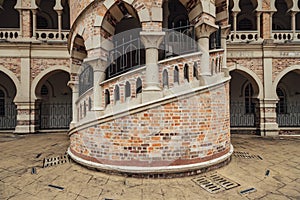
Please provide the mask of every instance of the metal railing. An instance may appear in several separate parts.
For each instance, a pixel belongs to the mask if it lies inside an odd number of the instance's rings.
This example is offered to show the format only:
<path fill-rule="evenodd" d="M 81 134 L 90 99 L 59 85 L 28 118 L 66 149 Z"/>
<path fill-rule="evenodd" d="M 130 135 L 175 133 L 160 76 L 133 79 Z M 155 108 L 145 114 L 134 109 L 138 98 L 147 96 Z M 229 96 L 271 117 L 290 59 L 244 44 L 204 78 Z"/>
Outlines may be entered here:
<path fill-rule="evenodd" d="M 72 104 L 70 103 L 42 103 L 40 106 L 40 129 L 68 129 L 70 123 L 72 119 Z"/>
<path fill-rule="evenodd" d="M 17 122 L 17 109 L 15 104 L 11 103 L 7 103 L 3 105 L 5 106 L 1 106 L 0 109 L 0 130 L 10 130 L 15 129 Z"/>
<path fill-rule="evenodd" d="M 133 39 L 128 40 L 130 41 L 125 42 L 123 38 L 123 43 L 119 45 L 115 42 L 115 48 L 110 51 L 109 50 L 108 65 L 106 72 L 106 78 L 108 79 L 131 70 L 139 67 L 145 64 L 145 52 L 143 44 L 141 42 L 140 38 L 137 38 Z"/>
<path fill-rule="evenodd" d="M 245 104 L 245 102 L 230 102 L 230 126 L 233 127 L 255 127 L 255 114 L 254 112 L 248 113 L 246 113 Z M 255 104 L 252 104 L 253 109 L 250 110 L 254 111 Z"/>
<path fill-rule="evenodd" d="M 300 102 L 291 102 L 286 105 L 286 112 L 284 113 L 278 113 L 277 111 L 277 122 L 280 128 L 281 127 L 300 127 Z"/>
<path fill-rule="evenodd" d="M 166 30 L 166 34 L 161 48 L 162 49 L 164 50 L 163 59 L 167 58 L 186 54 L 196 52 L 198 48 L 197 47 L 197 43 L 195 37 L 195 29 L 193 25 L 188 25 L 184 26 L 179 27 Z"/>

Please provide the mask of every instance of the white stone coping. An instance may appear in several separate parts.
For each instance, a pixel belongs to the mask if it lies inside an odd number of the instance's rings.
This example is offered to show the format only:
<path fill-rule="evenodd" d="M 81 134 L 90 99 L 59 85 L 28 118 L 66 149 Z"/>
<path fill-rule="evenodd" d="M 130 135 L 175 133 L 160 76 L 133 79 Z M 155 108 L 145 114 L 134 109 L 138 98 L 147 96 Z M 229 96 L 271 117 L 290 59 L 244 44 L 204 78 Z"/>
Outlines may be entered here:
<path fill-rule="evenodd" d="M 234 150 L 233 146 L 231 144 L 230 146 L 230 151 L 224 155 L 221 156 L 215 159 L 199 163 L 184 165 L 169 166 L 155 167 L 147 167 L 127 166 L 123 166 L 109 165 L 97 163 L 91 161 L 85 160 L 75 155 L 71 152 L 69 147 L 67 152 L 69 155 L 74 161 L 86 166 L 97 169 L 104 170 L 121 172 L 130 173 L 140 174 L 144 173 L 145 174 L 150 173 L 148 174 L 155 173 L 174 173 L 191 171 L 209 167 L 220 163 L 227 160 L 232 154 Z"/>

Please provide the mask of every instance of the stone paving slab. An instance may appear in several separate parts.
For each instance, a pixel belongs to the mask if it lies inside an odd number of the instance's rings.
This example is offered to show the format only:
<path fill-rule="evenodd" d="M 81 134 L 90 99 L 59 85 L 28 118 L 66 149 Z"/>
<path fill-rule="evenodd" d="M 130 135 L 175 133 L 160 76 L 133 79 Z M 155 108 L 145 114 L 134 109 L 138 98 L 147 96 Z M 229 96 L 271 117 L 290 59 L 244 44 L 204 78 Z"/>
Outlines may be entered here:
<path fill-rule="evenodd" d="M 0 199 L 18 200 L 50 200 L 54 199 L 73 200 L 87 199 L 98 200 L 110 199 L 117 200 L 124 200 L 128 199 L 133 200 L 151 200 L 155 199 L 168 200 L 227 199 L 291 199 L 300 200 L 300 138 L 290 137 L 267 138 L 251 135 L 232 135 L 232 143 L 236 151 L 241 152 L 247 152 L 252 155 L 260 155 L 264 160 L 256 159 L 246 159 L 233 156 L 229 165 L 219 169 L 206 173 L 217 173 L 230 179 L 240 184 L 238 187 L 215 194 L 211 194 L 203 189 L 191 180 L 197 176 L 171 179 L 145 179 L 131 178 L 107 174 L 88 169 L 71 161 L 68 163 L 46 168 L 42 168 L 44 158 L 52 157 L 62 155 L 66 152 L 69 142 L 67 134 L 48 134 L 43 134 L 19 136 L 0 135 L 0 149 L 1 153 L 0 162 Z M 242 195 L 238 192 L 254 187 L 256 191 L 248 194 Z M 51 187 L 49 187 L 49 184 L 63 187 L 63 190 Z M 37 174 L 30 174 L 34 166 Z M 265 173 L 269 169 L 269 174 Z"/>

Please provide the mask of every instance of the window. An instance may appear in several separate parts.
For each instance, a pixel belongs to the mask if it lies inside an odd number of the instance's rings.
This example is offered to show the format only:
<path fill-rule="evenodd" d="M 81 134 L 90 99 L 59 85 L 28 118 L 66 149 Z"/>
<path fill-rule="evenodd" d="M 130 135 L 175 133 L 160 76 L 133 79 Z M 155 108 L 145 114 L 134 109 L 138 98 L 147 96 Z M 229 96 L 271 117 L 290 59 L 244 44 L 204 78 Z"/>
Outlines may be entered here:
<path fill-rule="evenodd" d="M 245 106 L 245 113 L 247 114 L 254 113 L 254 104 L 252 99 L 253 93 L 253 89 L 251 83 L 247 83 L 247 85 L 246 85 L 244 90 Z"/>
<path fill-rule="evenodd" d="M 43 96 L 47 96 L 49 92 L 47 86 L 43 85 L 41 89 L 41 95 Z"/>
<path fill-rule="evenodd" d="M 89 104 L 88 109 L 90 112 L 92 108 L 92 101 L 90 97 L 89 98 L 88 103 L 89 101 L 88 106 Z"/>
<path fill-rule="evenodd" d="M 139 77 L 136 82 L 136 94 L 142 93 L 142 81 Z"/>
<path fill-rule="evenodd" d="M 127 80 L 125 87 L 125 98 L 127 98 L 131 97 L 131 86 L 129 82 Z"/>
<path fill-rule="evenodd" d="M 5 95 L 3 91 L 1 89 L 0 92 L 0 116 L 4 116 L 5 114 Z"/>
<path fill-rule="evenodd" d="M 86 107 L 86 102 L 84 100 L 84 109 L 83 107 L 84 111 L 84 118 L 86 115 L 87 110 Z"/>
<path fill-rule="evenodd" d="M 93 73 L 93 69 L 90 65 L 84 64 L 83 63 L 84 70 L 80 73 L 79 78 L 79 94 L 80 96 L 88 90 L 93 87 L 94 81 Z"/>
<path fill-rule="evenodd" d="M 277 88 L 276 92 L 279 99 L 278 103 L 277 104 L 276 112 L 279 114 L 283 114 L 287 113 L 287 102 L 286 95 L 283 89 L 279 88 Z"/>
<path fill-rule="evenodd" d="M 168 88 L 169 87 L 168 74 L 167 70 L 165 69 L 163 72 L 163 88 Z"/>
<path fill-rule="evenodd" d="M 174 83 L 178 83 L 179 85 L 179 71 L 177 66 L 175 66 L 174 71 Z"/>
<path fill-rule="evenodd" d="M 105 105 L 109 105 L 110 103 L 110 93 L 108 89 L 106 89 L 105 92 Z"/>
<path fill-rule="evenodd" d="M 119 101 L 120 99 L 120 90 L 118 85 L 115 86 L 114 94 L 114 98 L 115 102 Z"/>
<path fill-rule="evenodd" d="M 193 69 L 193 78 L 194 76 L 197 80 L 198 78 L 198 73 L 197 66 L 197 62 L 194 62 Z"/>
<path fill-rule="evenodd" d="M 184 79 L 188 81 L 189 83 L 189 66 L 186 64 L 185 63 L 184 70 Z"/>

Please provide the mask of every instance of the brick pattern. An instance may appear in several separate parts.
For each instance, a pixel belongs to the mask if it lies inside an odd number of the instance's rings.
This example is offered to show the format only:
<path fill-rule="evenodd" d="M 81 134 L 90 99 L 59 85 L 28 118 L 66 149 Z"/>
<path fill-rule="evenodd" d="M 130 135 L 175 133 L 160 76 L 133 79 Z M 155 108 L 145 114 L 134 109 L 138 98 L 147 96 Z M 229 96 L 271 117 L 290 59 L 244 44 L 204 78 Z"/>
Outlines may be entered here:
<path fill-rule="evenodd" d="M 70 61 L 69 59 L 52 59 L 54 58 L 48 59 L 42 59 L 34 58 L 36 59 L 32 59 L 31 76 L 31 80 L 32 80 L 40 73 L 46 69 L 50 68 L 54 66 L 62 66 L 69 67 Z"/>
<path fill-rule="evenodd" d="M 211 159 L 221 155 L 228 151 L 230 147 L 230 135 L 228 95 L 228 82 L 226 84 L 202 93 L 195 93 L 191 95 L 175 99 L 171 102 L 158 106 L 121 117 L 117 115 L 108 121 L 86 129 L 81 130 L 71 136 L 71 148 L 78 156 L 93 158 L 94 161 L 104 164 L 110 164 L 136 166 L 161 166 L 189 164 Z"/>
<path fill-rule="evenodd" d="M 273 82 L 274 80 L 278 75 L 281 72 L 285 69 L 293 65 L 300 65 L 300 60 L 296 58 L 277 58 L 272 60 L 273 72 Z"/>
<path fill-rule="evenodd" d="M 21 73 L 21 69 L 20 64 L 21 66 L 21 58 L 0 58 L 0 63 L 1 63 L 0 65 L 5 68 L 9 70 L 14 73 L 15 76 L 20 80 Z"/>

